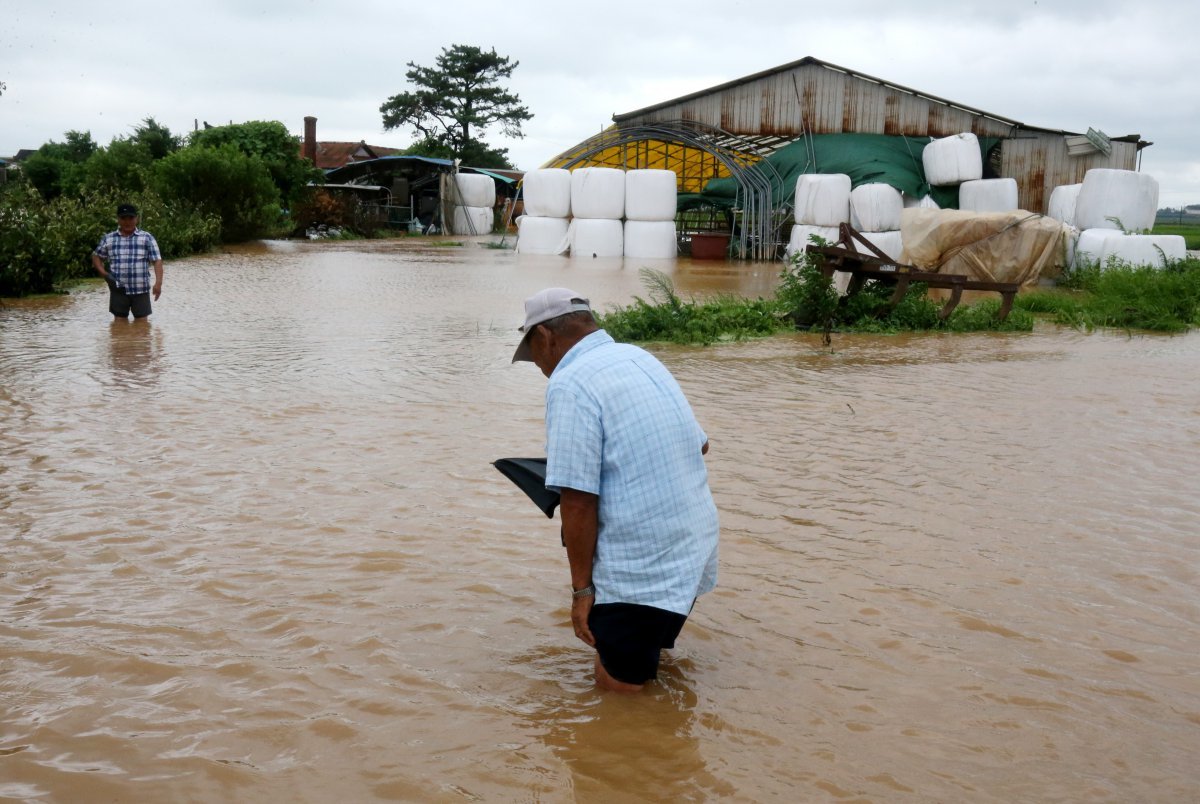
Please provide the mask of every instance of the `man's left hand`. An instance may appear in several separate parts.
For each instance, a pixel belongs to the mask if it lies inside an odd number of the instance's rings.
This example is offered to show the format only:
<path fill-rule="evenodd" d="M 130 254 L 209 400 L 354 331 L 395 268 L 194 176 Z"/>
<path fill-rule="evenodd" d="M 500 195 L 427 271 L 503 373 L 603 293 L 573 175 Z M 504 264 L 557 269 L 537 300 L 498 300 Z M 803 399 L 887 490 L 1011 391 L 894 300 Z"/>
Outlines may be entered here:
<path fill-rule="evenodd" d="M 153 299 L 156 301 L 159 299 L 161 291 L 161 284 L 154 284 L 152 291 L 153 295 Z"/>

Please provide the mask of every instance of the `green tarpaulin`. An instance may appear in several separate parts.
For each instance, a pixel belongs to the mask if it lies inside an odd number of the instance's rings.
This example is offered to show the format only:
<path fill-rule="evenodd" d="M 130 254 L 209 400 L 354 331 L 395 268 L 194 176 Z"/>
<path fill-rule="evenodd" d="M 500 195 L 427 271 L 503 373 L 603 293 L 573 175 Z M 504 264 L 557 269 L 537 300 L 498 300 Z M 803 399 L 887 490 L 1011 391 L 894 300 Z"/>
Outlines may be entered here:
<path fill-rule="evenodd" d="M 773 205 L 777 208 L 792 205 L 798 177 L 803 174 L 845 174 L 850 176 L 853 188 L 870 182 L 887 184 L 914 198 L 931 195 L 941 208 L 958 208 L 958 186 L 932 187 L 926 182 L 922 164 L 922 151 L 932 138 L 850 133 L 809 136 L 786 145 L 765 159 L 779 175 L 781 181 L 774 191 Z M 709 181 L 702 193 L 679 195 L 679 209 L 689 209 L 701 206 L 732 207 L 737 203 L 738 184 L 734 178 L 722 178 Z M 999 140 L 995 138 L 980 138 L 980 146 L 985 166 L 988 152 Z M 772 178 L 769 169 L 762 171 Z"/>

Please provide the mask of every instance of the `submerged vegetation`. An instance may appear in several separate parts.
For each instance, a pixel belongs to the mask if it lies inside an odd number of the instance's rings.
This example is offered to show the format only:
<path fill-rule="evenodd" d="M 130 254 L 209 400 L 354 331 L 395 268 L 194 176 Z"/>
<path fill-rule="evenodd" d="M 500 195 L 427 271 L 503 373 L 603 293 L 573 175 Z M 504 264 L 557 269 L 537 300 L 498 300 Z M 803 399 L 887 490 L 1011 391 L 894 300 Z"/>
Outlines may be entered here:
<path fill-rule="evenodd" d="M 839 297 L 830 280 L 824 277 L 816 260 L 802 253 L 784 267 L 778 289 L 773 298 L 748 300 L 725 294 L 702 301 L 680 299 L 669 277 L 657 271 L 641 269 L 649 299 L 637 297 L 630 306 L 618 306 L 600 317 L 600 323 L 616 340 L 700 344 L 748 339 L 801 329 L 826 333 L 854 333 L 1030 331 L 1039 317 L 1076 329 L 1117 328 L 1179 333 L 1200 325 L 1200 260 L 1191 259 L 1156 268 L 1134 268 L 1116 263 L 1084 266 L 1066 273 L 1054 289 L 1019 292 L 1012 310 L 1003 322 L 998 319 L 1000 300 L 990 299 L 957 307 L 944 322 L 939 316 L 942 302 L 929 298 L 926 286 L 914 283 L 898 305 L 888 307 L 893 288 L 872 282 L 852 296 Z"/>

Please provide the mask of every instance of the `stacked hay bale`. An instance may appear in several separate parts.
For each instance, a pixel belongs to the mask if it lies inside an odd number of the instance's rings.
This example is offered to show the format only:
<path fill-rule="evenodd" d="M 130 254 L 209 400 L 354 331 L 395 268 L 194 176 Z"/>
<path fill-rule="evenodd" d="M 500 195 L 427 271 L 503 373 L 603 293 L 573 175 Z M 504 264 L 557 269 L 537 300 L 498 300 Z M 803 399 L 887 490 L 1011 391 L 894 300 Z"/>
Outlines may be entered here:
<path fill-rule="evenodd" d="M 455 194 L 451 225 L 451 233 L 463 235 L 474 235 L 491 233 L 494 222 L 494 210 L 496 199 L 495 183 L 491 177 L 481 174 L 458 173 L 453 176 Z"/>
<path fill-rule="evenodd" d="M 1186 242 L 1182 236 L 1148 234 L 1153 228 L 1158 206 L 1158 182 L 1149 175 L 1133 171 L 1110 169 L 1088 170 L 1081 184 L 1060 186 L 1051 193 L 1049 215 L 1071 226 L 1079 233 L 1068 246 L 1073 255 L 1069 264 L 1096 263 L 1102 266 L 1114 261 L 1134 266 L 1162 267 L 1165 263 L 1186 258 Z"/>
<path fill-rule="evenodd" d="M 1000 212 L 1010 212 L 1018 209 L 1018 186 L 1016 180 L 1012 178 L 967 180 L 959 185 L 959 210 L 981 213 Z"/>
<path fill-rule="evenodd" d="M 933 140 L 925 146 L 922 152 L 922 164 L 927 182 L 934 186 L 954 186 L 969 181 L 981 180 L 983 176 L 982 156 L 977 136 L 969 132 Z"/>
<path fill-rule="evenodd" d="M 1006 212 L 1018 209 L 1018 189 L 1016 180 L 1011 178 L 983 179 L 983 161 L 978 139 L 975 134 L 967 132 L 931 141 L 922 151 L 922 162 L 927 183 L 934 186 L 957 186 L 959 191 L 959 210 L 979 213 Z"/>
<path fill-rule="evenodd" d="M 900 228 L 903 199 L 901 193 L 890 185 L 879 183 L 868 183 L 855 188 L 850 195 L 850 225 L 862 234 L 869 242 L 893 260 L 899 260 L 902 248 Z M 855 241 L 854 246 L 860 253 L 871 253 L 862 244 Z"/>
<path fill-rule="evenodd" d="M 569 249 L 568 229 L 571 212 L 571 174 L 568 170 L 555 168 L 534 170 L 525 173 L 522 182 L 522 191 L 525 214 L 517 219 L 518 231 L 516 251 L 531 254 L 562 254 Z"/>
<path fill-rule="evenodd" d="M 844 174 L 805 174 L 798 177 L 794 197 L 794 222 L 785 255 L 790 260 L 796 253 L 802 253 L 814 235 L 832 244 L 839 240 L 839 224 L 850 222 L 851 178 Z"/>
<path fill-rule="evenodd" d="M 677 241 L 675 221 L 677 209 L 677 177 L 673 171 L 653 169 L 640 169 L 627 172 L 625 176 L 624 233 L 624 256 L 642 259 L 673 259 L 677 253 Z"/>
<path fill-rule="evenodd" d="M 626 188 L 626 175 L 623 170 L 603 167 L 577 168 L 571 172 L 571 207 L 573 216 L 568 237 L 572 257 L 622 257 L 624 252 L 624 230 L 623 223 Z"/>

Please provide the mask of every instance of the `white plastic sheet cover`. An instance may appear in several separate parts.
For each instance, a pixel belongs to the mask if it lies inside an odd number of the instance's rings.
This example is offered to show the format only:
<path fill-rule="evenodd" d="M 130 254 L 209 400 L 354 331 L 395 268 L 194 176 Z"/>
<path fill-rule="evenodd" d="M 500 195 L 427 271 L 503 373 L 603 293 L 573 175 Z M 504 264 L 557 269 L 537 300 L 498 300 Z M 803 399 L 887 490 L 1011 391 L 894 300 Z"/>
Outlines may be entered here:
<path fill-rule="evenodd" d="M 1105 268 L 1113 261 L 1135 267 L 1149 267 L 1162 268 L 1166 263 L 1185 259 L 1187 255 L 1185 238 L 1175 235 L 1128 235 L 1112 229 L 1091 229 L 1082 231 L 1075 253 L 1076 264 L 1096 263 Z"/>
<path fill-rule="evenodd" d="M 526 215 L 518 218 L 518 235 L 516 251 L 520 253 L 557 255 L 567 252 L 570 247 L 568 236 L 569 222 L 566 218 L 533 216 Z"/>
<path fill-rule="evenodd" d="M 1061 269 L 1066 251 L 1065 242 L 1071 231 L 1070 227 L 1046 216 L 1023 211 L 979 213 L 950 210 L 908 209 L 902 214 L 903 251 L 899 260 L 926 271 L 965 275 L 973 279 L 1024 284 L 1036 283 L 1041 277 L 1053 278 Z"/>
<path fill-rule="evenodd" d="M 589 219 L 576 217 L 570 225 L 569 232 L 571 256 L 580 258 L 621 257 L 623 253 L 623 221 L 614 219 Z"/>
<path fill-rule="evenodd" d="M 678 250 L 676 227 L 674 220 L 664 221 L 626 220 L 624 226 L 624 256 L 629 257 L 647 259 L 672 259 L 677 256 Z"/>
<path fill-rule="evenodd" d="M 900 261 L 903 247 L 901 232 L 897 231 L 867 232 L 861 232 L 864 238 L 894 261 Z M 853 244 L 854 249 L 860 253 L 878 257 L 861 243 L 855 240 Z"/>
<path fill-rule="evenodd" d="M 613 168 L 599 167 L 577 168 L 571 174 L 571 207 L 574 218 L 619 220 L 624 217 L 626 171 Z"/>
<path fill-rule="evenodd" d="M 936 186 L 956 185 L 963 182 L 982 179 L 983 172 L 982 157 L 978 140 L 975 134 L 967 132 L 931 141 L 922 151 L 922 161 L 926 179 L 929 184 Z"/>
<path fill-rule="evenodd" d="M 851 178 L 844 174 L 803 174 L 797 180 L 794 204 L 796 224 L 826 227 L 834 227 L 850 221 Z"/>
<path fill-rule="evenodd" d="M 677 208 L 677 178 L 674 171 L 654 169 L 639 169 L 626 172 L 625 180 L 625 206 L 624 217 L 631 221 L 674 221 Z"/>
<path fill-rule="evenodd" d="M 872 183 L 859 186 L 850 193 L 850 222 L 855 229 L 865 232 L 885 232 L 899 229 L 903 208 L 903 200 L 900 191 L 888 185 L 880 183 Z"/>
<path fill-rule="evenodd" d="M 568 218 L 571 214 L 571 172 L 560 168 L 543 168 L 525 172 L 522 181 L 522 194 L 525 214 L 532 216 L 552 218 Z"/>
<path fill-rule="evenodd" d="M 1018 188 L 1016 180 L 1012 178 L 1001 178 L 997 179 L 983 179 L 964 182 L 959 186 L 959 206 L 961 210 L 984 213 L 1013 211 L 1018 209 Z"/>
<path fill-rule="evenodd" d="M 839 238 L 839 230 L 834 227 L 826 227 L 802 224 L 797 224 L 792 227 L 788 246 L 785 249 L 785 257 L 790 260 L 795 253 L 803 253 L 807 246 L 813 242 L 809 238 L 814 235 L 824 239 L 828 245 L 835 245 Z"/>
<path fill-rule="evenodd" d="M 459 235 L 478 235 L 487 234 L 492 231 L 494 223 L 494 212 L 491 206 L 480 207 L 472 206 L 471 207 L 455 206 L 453 212 L 452 233 Z"/>
<path fill-rule="evenodd" d="M 1158 183 L 1152 176 L 1134 171 L 1110 169 L 1092 169 L 1086 172 L 1077 200 L 1075 211 L 1075 225 L 1082 230 L 1097 228 L 1121 229 L 1138 232 L 1152 229 L 1157 212 L 1159 193 Z"/>
<path fill-rule="evenodd" d="M 459 173 L 454 176 L 457 196 L 454 200 L 455 204 L 464 207 L 494 207 L 496 202 L 495 180 L 488 176 L 480 174 Z"/>
<path fill-rule="evenodd" d="M 1054 188 L 1051 194 L 1048 204 L 1048 216 L 1074 227 L 1077 200 L 1082 187 L 1082 183 L 1067 185 L 1061 185 Z"/>

